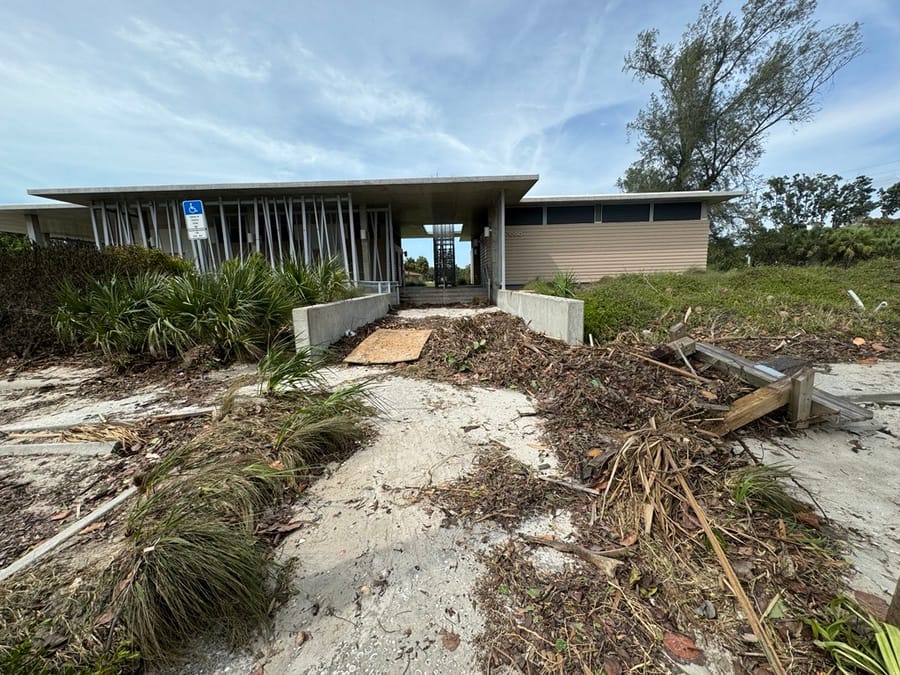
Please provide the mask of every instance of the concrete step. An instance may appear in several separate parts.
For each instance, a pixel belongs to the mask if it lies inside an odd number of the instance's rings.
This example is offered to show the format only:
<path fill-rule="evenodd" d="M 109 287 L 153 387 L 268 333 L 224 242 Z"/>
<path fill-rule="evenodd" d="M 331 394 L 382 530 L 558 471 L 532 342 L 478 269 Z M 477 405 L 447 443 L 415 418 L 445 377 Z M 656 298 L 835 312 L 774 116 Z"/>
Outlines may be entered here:
<path fill-rule="evenodd" d="M 488 298 L 487 288 L 474 286 L 460 286 L 445 288 L 419 287 L 405 287 L 400 289 L 400 304 L 417 305 L 434 305 L 477 302 L 485 302 Z"/>

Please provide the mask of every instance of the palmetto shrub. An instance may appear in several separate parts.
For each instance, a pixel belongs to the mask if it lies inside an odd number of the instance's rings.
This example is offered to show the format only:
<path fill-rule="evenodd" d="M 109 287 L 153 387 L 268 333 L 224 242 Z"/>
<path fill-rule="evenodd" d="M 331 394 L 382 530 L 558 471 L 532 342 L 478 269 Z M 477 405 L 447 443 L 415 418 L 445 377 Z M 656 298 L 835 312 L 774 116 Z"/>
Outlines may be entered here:
<path fill-rule="evenodd" d="M 159 304 L 156 320 L 149 332 L 148 345 L 154 354 L 182 353 L 198 344 L 208 346 L 221 358 L 228 360 L 236 358 L 256 358 L 263 352 L 277 333 L 290 319 L 291 302 L 271 267 L 259 256 L 252 256 L 244 262 L 235 260 L 225 261 L 221 273 L 203 274 L 194 273 L 171 279 Z"/>
<path fill-rule="evenodd" d="M 30 246 L 0 247 L 0 358 L 11 356 L 33 356 L 65 349 L 53 327 L 53 319 L 59 305 L 58 293 L 61 285 L 68 285 L 67 297 L 71 297 L 76 290 L 89 294 L 98 281 L 105 282 L 112 278 L 125 279 L 149 273 L 172 275 L 183 274 L 191 268 L 190 263 L 156 250 L 137 247 L 108 247 L 99 251 L 92 245 L 80 245 L 69 243 L 40 247 Z"/>
<path fill-rule="evenodd" d="M 343 269 L 336 261 L 327 261 L 308 267 L 294 262 L 286 264 L 283 271 L 274 269 L 257 253 L 244 261 L 230 260 L 224 263 L 221 272 L 205 274 L 190 272 L 176 276 L 144 274 L 132 278 L 115 276 L 107 280 L 90 282 L 86 292 L 70 283 L 63 288 L 54 322 L 60 337 L 69 342 L 100 349 L 108 358 L 119 358 L 145 352 L 158 357 L 180 355 L 197 346 L 206 346 L 221 360 L 259 358 L 288 324 L 293 307 L 348 298 L 356 294 Z"/>
<path fill-rule="evenodd" d="M 356 294 L 356 289 L 352 285 L 344 268 L 337 259 L 330 259 L 311 265 L 306 265 L 297 261 L 289 261 L 284 264 L 283 268 L 279 273 L 283 284 L 293 300 L 300 306 L 338 301 L 352 297 Z"/>
<path fill-rule="evenodd" d="M 133 277 L 113 276 L 106 280 L 90 280 L 83 290 L 70 281 L 64 281 L 60 291 L 60 307 L 55 317 L 55 324 L 61 338 L 66 341 L 81 342 L 100 350 L 109 358 L 143 351 L 147 348 L 148 332 L 156 319 L 159 306 L 167 287 L 168 278 L 159 273 L 148 272 Z"/>

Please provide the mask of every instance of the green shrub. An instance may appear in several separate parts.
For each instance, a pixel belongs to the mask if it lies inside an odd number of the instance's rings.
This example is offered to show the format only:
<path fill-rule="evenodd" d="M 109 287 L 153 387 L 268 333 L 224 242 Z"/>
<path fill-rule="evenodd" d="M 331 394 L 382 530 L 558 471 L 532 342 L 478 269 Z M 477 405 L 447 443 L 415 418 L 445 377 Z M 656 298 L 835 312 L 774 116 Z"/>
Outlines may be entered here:
<path fill-rule="evenodd" d="M 750 233 L 746 249 L 755 265 L 775 265 L 837 264 L 847 265 L 875 258 L 900 258 L 900 223 L 890 220 L 873 220 L 863 224 L 838 228 L 788 229 L 779 230 L 763 229 Z M 726 267 L 718 263 L 721 246 L 710 246 L 709 267 Z"/>
<path fill-rule="evenodd" d="M 257 253 L 243 261 L 227 260 L 219 273 L 188 272 L 170 276 L 158 275 L 114 276 L 108 279 L 89 281 L 85 292 L 73 283 L 63 287 L 55 323 L 59 334 L 65 341 L 100 349 L 107 357 L 119 359 L 145 352 L 158 357 L 180 355 L 197 346 L 207 347 L 218 358 L 226 361 L 260 357 L 290 321 L 291 309 L 296 306 L 343 299 L 356 294 L 342 267 L 332 260 L 309 268 L 296 263 L 287 264 L 284 271 L 275 270 Z"/>
<path fill-rule="evenodd" d="M 143 273 L 133 277 L 113 276 L 106 280 L 89 279 L 86 288 L 79 288 L 70 280 L 65 281 L 59 293 L 60 307 L 54 319 L 57 331 L 64 341 L 72 343 L 81 342 L 98 349 L 108 358 L 119 357 L 142 352 L 147 349 L 149 328 L 155 323 L 159 305 L 165 292 L 167 278 L 158 273 Z"/>
<path fill-rule="evenodd" d="M 194 265 L 190 261 L 170 255 L 158 249 L 153 249 L 136 246 L 126 247 L 107 247 L 102 250 L 102 255 L 109 259 L 115 273 L 122 275 L 137 274 L 152 271 L 173 275 L 179 275 L 188 273 L 194 270 Z"/>
<path fill-rule="evenodd" d="M 747 265 L 746 258 L 747 253 L 745 247 L 737 245 L 731 238 L 725 237 L 711 236 L 709 242 L 707 258 L 707 265 L 709 269 L 723 271 L 743 267 Z"/>
<path fill-rule="evenodd" d="M 820 244 L 820 251 L 819 256 L 822 262 L 829 264 L 848 264 L 870 259 L 875 253 L 875 237 L 871 228 L 856 226 L 849 226 L 842 228 L 829 230 Z"/>
<path fill-rule="evenodd" d="M 548 281 L 541 280 L 540 278 L 534 280 L 525 285 L 525 290 L 531 290 L 537 293 L 556 297 L 569 298 L 574 298 L 579 287 L 579 283 L 575 272 L 571 271 L 561 271 L 556 273 L 552 280 Z"/>
<path fill-rule="evenodd" d="M 30 242 L 26 235 L 12 233 L 0 232 L 0 251 L 15 251 L 28 249 L 30 246 Z"/>
<path fill-rule="evenodd" d="M 581 289 L 577 296 L 585 302 L 585 331 L 596 338 L 613 339 L 623 331 L 663 330 L 681 318 L 688 309 L 692 309 L 691 326 L 715 327 L 719 332 L 728 327 L 751 328 L 757 334 L 783 334 L 786 330 L 811 332 L 843 330 L 859 330 L 869 334 L 895 334 L 900 328 L 900 312 L 891 299 L 900 293 L 900 269 L 895 260 L 877 258 L 848 267 L 795 266 L 745 267 L 724 272 L 697 272 L 626 275 L 606 279 Z M 877 313 L 860 313 L 846 293 L 847 289 L 854 289 L 870 308 L 882 300 L 888 300 L 889 308 Z"/>
<path fill-rule="evenodd" d="M 357 293 L 350 281 L 342 264 L 336 259 L 330 259 L 308 266 L 298 261 L 287 261 L 279 273 L 281 281 L 295 306 L 302 306 L 332 302 L 354 297 Z"/>
<path fill-rule="evenodd" d="M 94 282 L 110 279 L 114 276 L 124 279 L 147 273 L 178 274 L 189 268 L 191 264 L 158 251 L 150 251 L 139 247 L 96 249 L 92 246 L 60 245 L 45 247 L 33 247 L 29 245 L 25 249 L 0 250 L 0 358 L 13 356 L 26 357 L 65 349 L 53 328 L 53 318 L 56 312 L 60 287 L 68 283 L 70 289 L 88 291 Z"/>

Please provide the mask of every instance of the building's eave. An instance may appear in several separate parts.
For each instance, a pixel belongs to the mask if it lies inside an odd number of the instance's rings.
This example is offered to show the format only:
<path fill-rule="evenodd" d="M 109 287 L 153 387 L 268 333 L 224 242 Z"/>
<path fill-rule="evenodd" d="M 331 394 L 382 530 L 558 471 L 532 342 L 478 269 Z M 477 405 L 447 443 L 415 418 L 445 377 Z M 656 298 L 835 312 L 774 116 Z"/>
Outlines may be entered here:
<path fill-rule="evenodd" d="M 528 192 L 539 179 L 537 174 L 521 175 L 445 177 L 346 180 L 341 181 L 265 182 L 185 184 L 56 188 L 35 188 L 27 190 L 30 195 L 83 204 L 112 197 L 147 197 L 151 196 L 177 198 L 187 195 L 195 195 L 199 198 L 214 195 L 220 196 L 261 195 L 292 193 L 297 194 L 322 194 L 360 193 L 367 195 L 399 191 L 407 192 L 419 189 L 426 191 L 444 188 L 456 188 L 467 186 L 510 190 L 515 201 Z"/>
<path fill-rule="evenodd" d="M 719 203 L 746 195 L 744 191 L 674 191 L 672 192 L 662 192 L 620 193 L 585 195 L 562 195 L 525 197 L 519 201 L 521 205 L 536 206 L 540 205 L 563 204 L 596 204 L 622 202 L 637 203 L 662 202 L 701 201 L 709 203 Z"/>

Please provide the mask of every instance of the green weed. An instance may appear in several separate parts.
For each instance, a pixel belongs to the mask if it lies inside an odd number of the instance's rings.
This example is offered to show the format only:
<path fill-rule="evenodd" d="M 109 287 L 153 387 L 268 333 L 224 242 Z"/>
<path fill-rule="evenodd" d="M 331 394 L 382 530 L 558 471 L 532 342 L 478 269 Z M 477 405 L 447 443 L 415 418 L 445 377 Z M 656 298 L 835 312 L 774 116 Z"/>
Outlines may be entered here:
<path fill-rule="evenodd" d="M 829 604 L 822 621 L 815 619 L 804 620 L 812 629 L 816 645 L 825 650 L 831 655 L 841 673 L 848 675 L 861 672 L 873 675 L 900 675 L 900 629 L 867 616 L 846 598 L 839 598 Z"/>
<path fill-rule="evenodd" d="M 585 332 L 603 339 L 613 339 L 622 332 L 664 329 L 691 309 L 689 325 L 711 330 L 743 331 L 748 334 L 829 333 L 896 334 L 900 329 L 900 308 L 894 299 L 900 296 L 900 269 L 894 260 L 881 259 L 863 262 L 852 267 L 746 267 L 725 272 L 705 271 L 618 276 L 581 288 L 575 296 L 585 301 Z M 854 289 L 872 309 L 881 300 L 888 300 L 888 308 L 880 312 L 860 312 L 846 293 L 847 289 Z"/>
<path fill-rule="evenodd" d="M 315 355 L 309 347 L 297 351 L 292 344 L 272 345 L 258 364 L 258 372 L 261 392 L 274 392 L 284 389 L 313 384 L 322 384 L 322 378 L 319 369 L 322 365 L 322 359 Z"/>
<path fill-rule="evenodd" d="M 746 505 L 780 517 L 791 517 L 799 513 L 810 510 L 810 506 L 790 496 L 780 481 L 792 477 L 789 468 L 783 465 L 750 465 L 732 472 L 726 479 L 726 484 L 731 487 L 734 500 L 737 505 Z"/>

